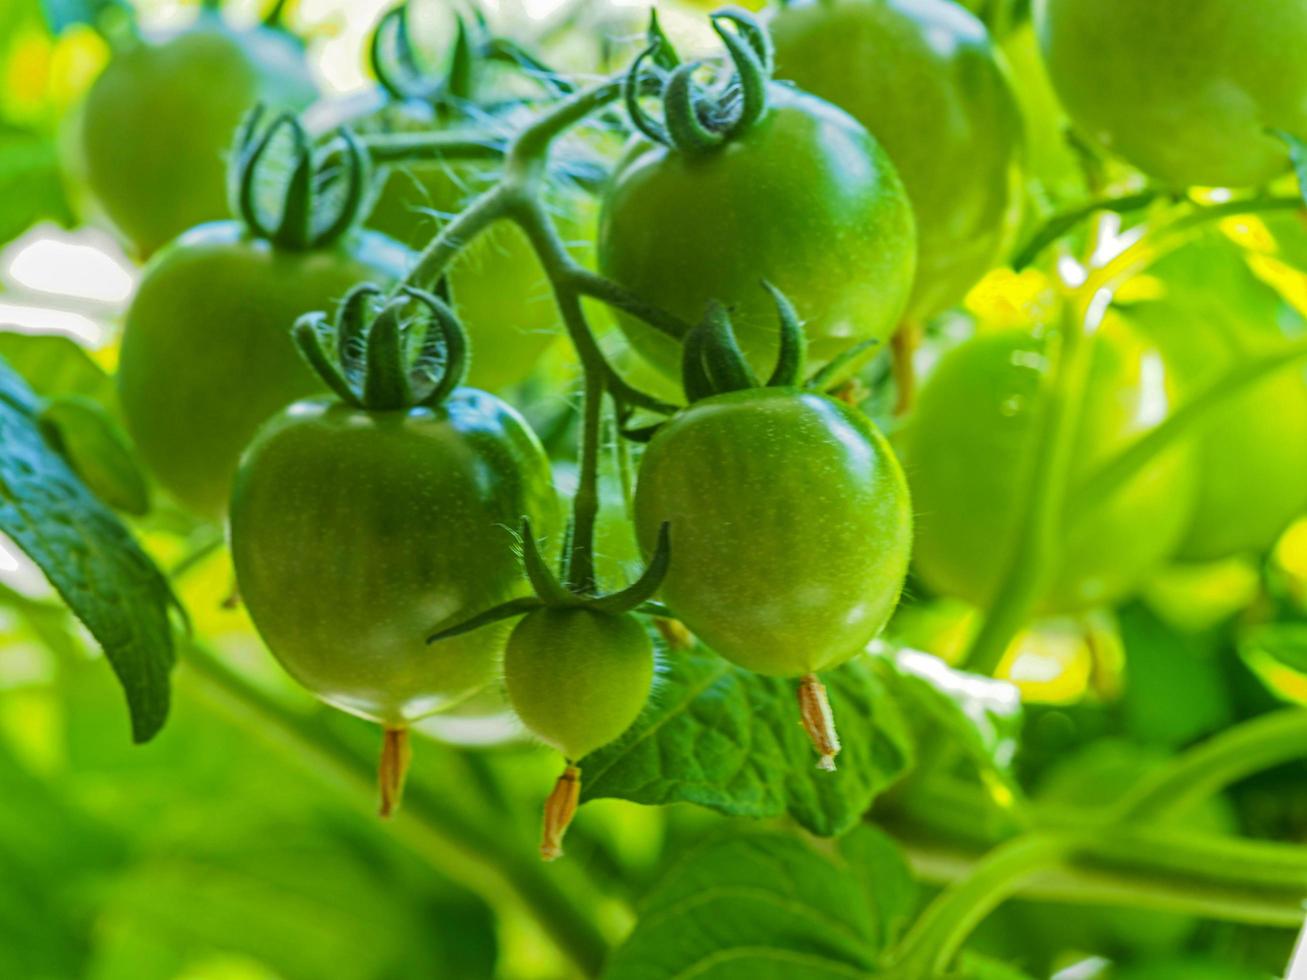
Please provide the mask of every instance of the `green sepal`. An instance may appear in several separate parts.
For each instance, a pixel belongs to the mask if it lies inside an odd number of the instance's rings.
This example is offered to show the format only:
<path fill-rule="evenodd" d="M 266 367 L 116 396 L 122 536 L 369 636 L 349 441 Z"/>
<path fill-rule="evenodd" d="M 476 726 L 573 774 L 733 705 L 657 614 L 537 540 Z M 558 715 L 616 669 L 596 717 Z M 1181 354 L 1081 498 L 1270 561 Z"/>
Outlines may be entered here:
<path fill-rule="evenodd" d="M 369 409 L 382 411 L 403 409 L 414 405 L 414 394 L 408 378 L 402 313 L 405 303 L 397 299 L 386 304 L 373 320 L 367 332 L 362 400 Z"/>
<path fill-rule="evenodd" d="M 767 109 L 767 87 L 773 67 L 773 54 L 770 36 L 752 16 L 737 8 L 726 8 L 709 15 L 712 27 L 727 49 L 735 68 L 740 97 L 740 110 L 723 134 L 723 141 L 734 139 L 755 125 Z M 725 23 L 734 24 L 736 31 L 726 30 Z"/>
<path fill-rule="evenodd" d="M 459 624 L 428 636 L 425 641 L 430 644 L 461 635 L 502 620 L 519 616 L 544 607 L 545 604 L 535 597 L 521 597 L 496 606 Z"/>
<path fill-rule="evenodd" d="M 636 581 L 624 589 L 589 601 L 585 606 L 596 611 L 616 614 L 632 612 L 653 598 L 665 578 L 670 562 L 670 522 L 664 521 L 660 526 L 655 550 L 648 565 Z"/>
<path fill-rule="evenodd" d="M 701 104 L 703 99 L 694 80 L 694 74 L 701 66 L 700 62 L 681 64 L 669 76 L 663 91 L 665 128 L 672 146 L 683 153 L 700 154 L 713 150 L 725 142 L 728 130 L 713 129 L 704 124 L 702 116 L 708 115 L 711 109 Z"/>
<path fill-rule="evenodd" d="M 760 387 L 759 383 L 740 348 L 728 312 L 719 302 L 712 301 L 699 328 L 703 333 L 702 359 L 705 372 L 715 392 L 722 393 Z"/>
<path fill-rule="evenodd" d="M 879 345 L 879 340 L 873 338 L 858 342 L 839 354 L 805 381 L 803 387 L 818 391 L 826 391 L 844 380 L 848 373 L 855 369 L 863 358 L 875 347 Z"/>
<path fill-rule="evenodd" d="M 311 312 L 298 318 L 292 329 L 292 337 L 301 355 L 318 376 L 337 397 L 345 403 L 359 408 L 363 407 L 361 399 L 351 386 L 338 364 L 328 353 L 324 344 L 323 335 L 329 331 L 330 327 L 324 314 L 320 312 Z"/>
<path fill-rule="evenodd" d="M 683 341 L 682 368 L 682 383 L 687 401 L 692 403 L 711 396 L 715 391 L 704 367 L 703 357 L 704 345 L 704 334 L 701 326 L 697 325 L 688 332 Z"/>
<path fill-rule="evenodd" d="M 550 569 L 540 550 L 528 518 L 524 518 L 521 531 L 523 565 L 529 581 L 537 596 L 543 604 L 551 606 L 572 606 L 578 604 L 579 598 L 566 589 Z"/>
<path fill-rule="evenodd" d="M 663 80 L 660 75 L 645 70 L 645 60 L 652 58 L 656 59 L 660 44 L 656 42 L 639 52 L 624 78 L 623 87 L 624 104 L 633 127 L 651 141 L 664 145 L 671 146 L 671 139 L 664 125 L 644 110 L 639 100 L 646 96 L 662 96 Z"/>
<path fill-rule="evenodd" d="M 806 361 L 807 339 L 793 305 L 783 293 L 766 279 L 761 284 L 771 295 L 776 306 L 780 323 L 780 340 L 777 361 L 772 374 L 766 383 L 768 387 L 790 387 L 800 384 Z"/>

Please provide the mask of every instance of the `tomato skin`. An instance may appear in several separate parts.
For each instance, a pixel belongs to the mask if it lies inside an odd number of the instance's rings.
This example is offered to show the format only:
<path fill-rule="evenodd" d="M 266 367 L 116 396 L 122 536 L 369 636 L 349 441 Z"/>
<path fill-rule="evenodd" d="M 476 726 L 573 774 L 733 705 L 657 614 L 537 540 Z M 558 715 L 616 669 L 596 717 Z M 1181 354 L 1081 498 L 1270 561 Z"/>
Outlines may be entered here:
<path fill-rule="evenodd" d="M 494 679 L 508 626 L 493 626 L 427 645 L 426 636 L 527 591 L 513 533 L 525 515 L 545 534 L 555 524 L 557 507 L 547 462 L 537 439 L 517 413 L 491 395 L 462 387 L 441 408 L 373 413 L 326 401 L 301 401 L 283 411 L 262 429 L 242 461 L 233 492 L 230 540 L 241 596 L 269 649 L 290 674 L 328 704 L 388 726 L 400 726 L 458 702 Z"/>
<path fill-rule="evenodd" d="M 93 85 L 81 110 L 81 166 L 96 200 L 135 252 L 143 259 L 189 227 L 228 217 L 226 163 L 238 125 L 246 111 L 261 100 L 276 108 L 304 108 L 317 94 L 299 44 L 285 34 L 265 28 L 239 31 L 226 27 L 217 16 L 203 15 L 191 27 L 156 43 L 145 42 L 116 56 Z"/>
<path fill-rule="evenodd" d="M 329 310 L 353 285 L 368 280 L 390 281 L 401 275 L 409 256 L 399 245 L 374 233 L 356 234 L 329 248 L 304 252 L 284 251 L 248 234 L 237 222 L 220 222 L 194 228 L 161 250 L 148 265 L 126 317 L 118 375 L 118 388 L 128 429 L 149 468 L 168 491 L 196 515 L 217 520 L 225 513 L 231 482 L 241 452 L 264 420 L 296 399 L 325 389 L 295 349 L 289 330 L 298 316 L 311 310 Z"/>
<path fill-rule="evenodd" d="M 984 24 L 949 0 L 811 0 L 783 7 L 770 24 L 776 51 L 776 76 L 839 105 L 862 123 L 886 149 L 907 189 L 916 218 L 919 250 L 912 313 L 925 317 L 953 305 L 992 267 L 1012 225 L 1011 191 L 1022 140 L 1020 110 Z"/>
<path fill-rule="evenodd" d="M 933 591 L 986 607 L 991 603 L 1012 555 L 1018 523 L 1028 506 L 1026 492 L 1047 361 L 1045 341 L 1020 329 L 980 334 L 944 355 L 921 391 L 915 412 L 902 434 L 903 457 L 918 514 L 914 567 Z M 1124 598 L 1169 557 L 1189 524 L 1194 490 L 1191 458 L 1184 447 L 1177 447 L 1155 459 L 1119 493 L 1078 515 L 1074 536 L 1064 541 L 1055 576 L 1038 608 L 1048 614 L 1071 613 Z M 1110 320 L 1098 333 L 1074 446 L 1070 486 L 1163 419 L 1172 403 L 1161 355 L 1118 321 Z"/>
<path fill-rule="evenodd" d="M 529 613 L 513 629 L 504 659 L 504 679 L 510 703 L 528 729 L 573 762 L 616 739 L 635 721 L 647 701 L 653 680 L 654 657 L 651 639 L 642 624 L 633 616 L 604 613 L 580 608 L 544 608 Z"/>
<path fill-rule="evenodd" d="M 512 223 L 503 220 L 482 233 L 461 252 L 450 268 L 450 280 L 455 306 L 473 347 L 468 384 L 489 390 L 498 390 L 525 379 L 537 366 L 541 357 L 560 335 L 560 318 L 549 281 L 526 235 Z M 382 184 L 366 224 L 420 251 L 431 242 L 449 216 L 458 213 L 479 193 L 492 187 L 498 167 L 481 163 L 413 162 L 392 167 Z M 406 105 L 386 107 L 370 125 L 385 131 L 406 131 L 436 125 L 435 117 L 426 107 Z M 566 240 L 590 238 L 573 212 L 575 201 L 559 202 L 560 228 Z"/>
<path fill-rule="evenodd" d="M 676 615 L 719 654 L 747 669 L 774 676 L 794 676 L 835 666 L 860 651 L 885 623 L 897 602 L 908 566 L 913 521 L 905 477 L 888 443 L 861 412 L 824 396 L 789 389 L 765 388 L 727 393 L 697 402 L 669 421 L 650 443 L 641 462 L 636 497 L 636 527 L 646 555 L 655 547 L 661 523 L 670 521 L 671 561 L 661 594 Z"/>
<path fill-rule="evenodd" d="M 758 283 L 763 277 L 785 292 L 803 318 L 813 360 L 824 361 L 864 338 L 887 338 L 896 326 L 911 291 L 916 245 L 912 213 L 903 185 L 883 149 L 853 118 L 828 103 L 782 84 L 769 87 L 770 108 L 755 127 L 717 151 L 696 158 L 641 139 L 632 144 L 603 196 L 598 243 L 599 271 L 691 324 L 699 322 L 712 298 L 728 305 L 742 350 L 763 378 L 770 374 L 778 346 L 775 305 Z M 680 376 L 680 344 L 630 316 L 618 315 L 618 324 L 638 352 L 672 379 Z"/>
<path fill-rule="evenodd" d="M 1270 179 L 1289 169 L 1286 147 L 1265 131 L 1275 127 L 1295 134 L 1307 132 L 1307 66 L 1300 54 L 1307 45 L 1307 4 L 1289 0 L 1037 0 L 1034 9 L 1039 40 L 1052 82 L 1071 118 L 1087 133 L 1147 173 L 1177 185 L 1250 186 Z"/>

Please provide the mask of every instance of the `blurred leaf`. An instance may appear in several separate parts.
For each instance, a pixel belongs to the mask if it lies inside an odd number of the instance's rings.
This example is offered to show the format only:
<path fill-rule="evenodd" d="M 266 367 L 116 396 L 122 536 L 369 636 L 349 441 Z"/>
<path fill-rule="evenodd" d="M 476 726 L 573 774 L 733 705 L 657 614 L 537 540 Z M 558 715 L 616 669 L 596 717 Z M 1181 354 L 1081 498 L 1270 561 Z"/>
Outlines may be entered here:
<path fill-rule="evenodd" d="M 1261 971 L 1214 959 L 1192 956 L 1138 962 L 1113 973 L 1114 980 L 1272 980 L 1270 975 Z"/>
<path fill-rule="evenodd" d="M 43 440 L 34 417 L 39 408 L 36 396 L 8 366 L 0 362 L 0 530 L 40 567 L 60 595 L 101 644 L 126 693 L 135 741 L 146 741 L 158 732 L 168 715 L 170 670 L 175 655 L 169 613 L 175 602 L 166 579 L 143 552 L 120 521 L 83 486 L 60 456 Z"/>
<path fill-rule="evenodd" d="M 960 957 L 956 972 L 950 976 L 950 980 L 1034 980 L 1030 975 L 1008 964 L 970 952 L 964 952 Z"/>
<path fill-rule="evenodd" d="M 40 0 L 49 27 L 56 35 L 75 25 L 81 24 L 94 26 L 101 22 L 106 13 L 115 11 L 121 14 L 131 9 L 124 0 Z"/>
<path fill-rule="evenodd" d="M 0 124 L 0 246 L 13 240 L 38 221 L 48 219 L 67 224 L 72 223 L 73 215 L 65 194 L 56 143 L 53 136 Z"/>
<path fill-rule="evenodd" d="M 876 661 L 915 726 L 936 728 L 942 736 L 955 741 L 981 770 L 1008 774 L 1017 749 L 1023 721 L 1019 691 L 1008 682 L 957 671 L 938 658 L 915 650 L 901 650 L 891 659 Z"/>
<path fill-rule="evenodd" d="M 604 980 L 660 980 L 673 976 L 705 976 L 759 980 L 834 980 L 872 973 L 883 944 L 886 895 L 874 894 L 877 880 L 902 881 L 908 874 L 895 847 L 882 839 L 868 848 L 864 842 L 834 855 L 819 853 L 793 836 L 753 832 L 717 838 L 691 851 L 666 874 L 641 904 L 636 929 L 611 958 Z M 888 910 L 895 920 L 911 913 L 910 904 Z M 861 827 L 850 840 L 878 833 Z"/>
<path fill-rule="evenodd" d="M 794 681 L 764 677 L 734 666 L 704 647 L 670 653 L 646 711 L 621 739 L 582 760 L 583 800 L 613 796 L 645 804 L 692 802 L 734 816 L 771 817 L 787 813 L 814 834 L 836 836 L 856 824 L 876 796 L 905 773 L 911 762 L 911 741 L 898 707 L 866 656 L 824 676 L 843 746 L 836 773 L 817 771 L 813 749 L 800 725 Z"/>
<path fill-rule="evenodd" d="M 1267 655 L 1277 662 L 1301 674 L 1307 675 L 1307 622 L 1278 622 L 1261 625 L 1248 631 L 1240 638 L 1239 645 L 1241 654 L 1258 653 Z"/>
<path fill-rule="evenodd" d="M 30 334 L 0 330 L 0 358 L 22 377 L 35 393 L 45 398 L 61 395 L 79 395 L 92 399 L 116 415 L 116 398 L 113 380 L 90 356 L 86 349 L 68 337 L 45 334 Z"/>
<path fill-rule="evenodd" d="M 116 510 L 136 516 L 144 515 L 149 510 L 149 494 L 147 482 L 133 455 L 126 437 L 113 420 L 91 399 L 75 395 L 58 397 L 47 402 L 38 415 L 38 422 L 48 442 L 61 452 L 77 474 L 100 499 Z"/>
<path fill-rule="evenodd" d="M 1286 144 L 1294 172 L 1299 184 L 1300 194 L 1304 196 L 1304 200 L 1307 201 L 1307 144 L 1297 135 L 1282 130 L 1272 129 L 1271 134 Z"/>
<path fill-rule="evenodd" d="M 1145 606 L 1137 602 L 1121 609 L 1118 619 L 1125 656 L 1126 683 L 1123 696 L 1123 707 L 1128 730 L 1137 741 L 1176 749 L 1232 723 L 1232 711 L 1224 674 L 1210 644 L 1195 636 L 1177 633 Z"/>

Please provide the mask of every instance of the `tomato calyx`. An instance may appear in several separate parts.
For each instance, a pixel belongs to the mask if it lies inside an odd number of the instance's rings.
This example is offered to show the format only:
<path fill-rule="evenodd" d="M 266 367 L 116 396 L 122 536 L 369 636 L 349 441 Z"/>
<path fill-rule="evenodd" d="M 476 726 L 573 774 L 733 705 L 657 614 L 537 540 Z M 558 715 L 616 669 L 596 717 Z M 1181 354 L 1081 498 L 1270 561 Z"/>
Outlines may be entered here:
<path fill-rule="evenodd" d="M 370 41 L 369 60 L 372 72 L 388 97 L 397 102 L 424 102 L 446 116 L 466 115 L 467 105 L 475 102 L 481 86 L 481 77 L 487 63 L 498 62 L 517 68 L 542 87 L 550 97 L 571 92 L 574 87 L 536 57 L 512 40 L 492 34 L 480 10 L 474 10 L 474 22 L 470 25 L 462 15 L 455 14 L 455 35 L 444 71 L 430 71 L 420 64 L 411 36 L 408 3 L 403 2 L 389 10 L 379 21 Z"/>
<path fill-rule="evenodd" d="M 706 63 L 701 61 L 682 63 L 653 14 L 648 31 L 649 45 L 636 57 L 624 80 L 624 100 L 633 126 L 652 141 L 688 154 L 699 155 L 716 150 L 743 135 L 760 120 L 768 108 L 768 90 L 773 69 L 773 51 L 769 34 L 756 18 L 740 8 L 726 7 L 710 15 L 711 26 L 722 42 L 733 69 L 732 76 L 710 88 L 697 79 Z M 641 98 L 653 95 L 662 105 L 663 117 L 660 121 L 643 109 Z"/>
<path fill-rule="evenodd" d="M 447 303 L 435 294 L 404 285 L 397 295 L 387 298 L 379 286 L 366 282 L 352 289 L 341 302 L 333 323 L 321 311 L 304 315 L 295 324 L 292 335 L 302 355 L 343 403 L 371 411 L 397 411 L 416 407 L 437 408 L 461 383 L 467 371 L 469 353 L 466 332 Z"/>
<path fill-rule="evenodd" d="M 291 112 L 279 114 L 265 127 L 261 126 L 267 109 L 262 104 L 249 111 L 238 133 L 232 171 L 232 207 L 250 233 L 286 250 L 303 251 L 325 247 L 347 233 L 359 219 L 369 183 L 368 156 L 356 137 L 344 126 L 336 131 L 338 141 L 317 154 L 304 124 Z M 263 213 L 258 194 L 269 178 L 282 181 L 277 196 L 281 209 L 274 217 Z M 269 161 L 270 149 L 287 141 L 280 138 L 284 131 L 289 142 L 289 176 L 280 177 L 286 161 Z"/>

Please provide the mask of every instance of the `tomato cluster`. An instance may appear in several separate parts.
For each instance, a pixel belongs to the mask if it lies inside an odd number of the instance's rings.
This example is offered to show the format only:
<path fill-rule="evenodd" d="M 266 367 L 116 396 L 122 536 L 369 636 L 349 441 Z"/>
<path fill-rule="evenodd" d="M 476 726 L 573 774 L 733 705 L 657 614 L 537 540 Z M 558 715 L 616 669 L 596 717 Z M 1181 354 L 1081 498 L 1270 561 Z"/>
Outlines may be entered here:
<path fill-rule="evenodd" d="M 1062 326 L 985 326 L 941 356 L 891 442 L 857 401 L 868 363 L 901 326 L 956 307 L 1011 241 L 1023 126 L 1000 54 L 980 21 L 948 0 L 815 0 L 787 5 L 765 27 L 737 9 L 710 18 L 730 58 L 709 81 L 700 62 L 682 63 L 657 28 L 626 76 L 589 105 L 559 89 L 543 97 L 570 126 L 624 96 L 630 144 L 598 183 L 598 232 L 589 237 L 579 191 L 551 172 L 536 97 L 506 100 L 467 68 L 505 49 L 464 26 L 446 77 L 398 81 L 395 64 L 413 66 L 404 23 L 386 20 L 402 48 L 394 64 L 373 48 L 382 101 L 338 134 L 309 134 L 293 116 L 247 122 L 233 156 L 235 220 L 223 221 L 221 159 L 242 110 L 258 96 L 295 109 L 309 93 L 301 64 L 275 31 L 234 32 L 207 18 L 171 40 L 126 51 L 112 62 L 85 105 L 84 142 L 92 188 L 122 235 L 150 260 L 126 319 L 119 379 L 125 421 L 158 482 L 198 518 L 228 520 L 239 591 L 261 636 L 285 669 L 322 700 L 387 728 L 382 798 L 397 799 L 407 726 L 500 683 L 522 724 L 568 759 L 547 819 L 543 853 L 553 858 L 579 792 L 579 761 L 631 728 L 656 682 L 648 617 L 674 617 L 732 665 L 797 681 L 802 716 L 826 769 L 840 747 L 818 675 L 859 655 L 893 615 L 912 562 L 920 589 L 989 609 L 1004 604 L 1050 452 L 1066 498 L 1050 523 L 1054 556 L 1030 612 L 1076 615 L 1133 595 L 1167 562 L 1264 551 L 1307 502 L 1307 470 L 1283 445 L 1307 439 L 1307 395 L 1300 373 L 1277 374 L 1098 494 L 1081 489 L 1200 391 L 1209 371 L 1275 347 L 1269 334 L 1167 336 L 1165 303 L 1106 313 L 1078 371 Z M 1283 58 L 1307 29 L 1297 4 L 1255 4 L 1282 29 L 1251 35 L 1235 0 L 1180 17 L 1178 4 L 1041 0 L 1035 13 L 1052 80 L 1076 125 L 1150 174 L 1175 183 L 1255 184 L 1287 168 L 1287 152 L 1266 129 L 1304 129 L 1300 60 Z M 575 345 L 584 374 L 581 469 L 570 527 L 562 529 L 547 452 L 511 401 L 563 327 Z M 600 595 L 593 556 L 600 443 L 608 425 L 641 449 L 628 516 L 648 570 L 630 587 Z M 632 387 L 605 358 L 621 340 L 684 396 L 675 405 Z M 184 119 L 173 134 L 124 134 L 117 113 L 149 96 L 157 120 Z M 421 139 L 477 131 L 495 152 L 443 158 Z M 612 304 L 621 336 L 593 337 L 580 296 Z M 1056 397 L 1073 402 L 1064 460 L 1048 422 Z M 1269 490 L 1255 514 L 1241 502 L 1252 472 Z M 1258 417 L 1262 399 L 1286 406 L 1273 432 Z M 1221 85 L 1192 86 L 1195 50 Z M 145 182 L 183 197 L 136 196 Z M 281 179 L 278 207 L 260 197 Z"/>

